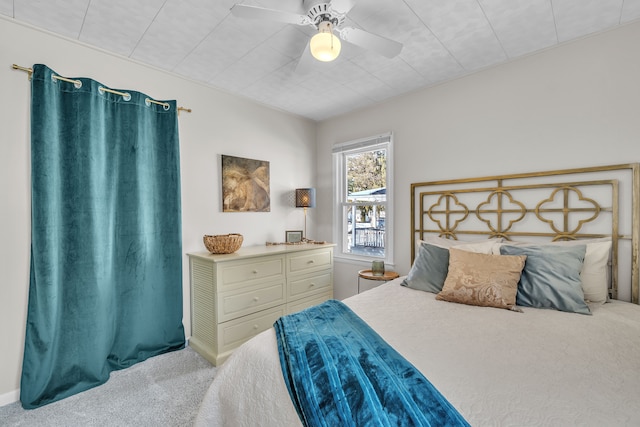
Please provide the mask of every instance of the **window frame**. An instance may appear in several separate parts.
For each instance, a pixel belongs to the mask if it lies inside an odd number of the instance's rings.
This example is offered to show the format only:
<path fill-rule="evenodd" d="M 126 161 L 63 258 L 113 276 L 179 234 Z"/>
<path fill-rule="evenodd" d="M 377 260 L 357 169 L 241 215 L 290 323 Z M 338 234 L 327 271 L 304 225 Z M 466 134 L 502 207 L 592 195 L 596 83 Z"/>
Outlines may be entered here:
<path fill-rule="evenodd" d="M 365 261 L 382 260 L 389 265 L 393 265 L 393 228 L 394 218 L 393 205 L 393 134 L 391 132 L 374 136 L 335 144 L 332 150 L 333 162 L 333 186 L 334 190 L 333 207 L 334 216 L 333 239 L 337 246 L 333 257 L 356 261 Z M 373 201 L 369 202 L 347 202 L 348 187 L 346 169 L 346 156 L 375 150 L 377 149 L 386 149 L 386 202 Z M 345 218 L 346 207 L 356 205 L 370 205 L 385 205 L 385 234 L 384 257 L 356 254 L 346 252 L 348 241 L 347 222 Z"/>

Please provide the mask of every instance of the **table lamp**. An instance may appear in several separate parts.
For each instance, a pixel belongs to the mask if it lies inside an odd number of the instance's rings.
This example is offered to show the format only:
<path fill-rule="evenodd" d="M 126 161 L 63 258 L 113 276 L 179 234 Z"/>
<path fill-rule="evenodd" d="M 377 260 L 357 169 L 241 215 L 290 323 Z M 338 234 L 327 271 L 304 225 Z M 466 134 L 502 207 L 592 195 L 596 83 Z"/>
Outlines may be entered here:
<path fill-rule="evenodd" d="M 315 207 L 315 188 L 301 188 L 295 190 L 296 198 L 295 196 L 296 204 L 296 208 L 304 208 L 304 239 L 307 239 L 306 224 L 306 214 L 307 208 L 311 208 Z"/>

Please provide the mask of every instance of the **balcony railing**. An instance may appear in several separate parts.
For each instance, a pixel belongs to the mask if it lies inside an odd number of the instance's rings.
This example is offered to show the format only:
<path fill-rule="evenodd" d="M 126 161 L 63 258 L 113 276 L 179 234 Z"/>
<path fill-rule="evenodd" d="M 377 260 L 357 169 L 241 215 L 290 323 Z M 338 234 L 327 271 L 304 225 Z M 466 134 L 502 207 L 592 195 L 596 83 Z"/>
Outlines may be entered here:
<path fill-rule="evenodd" d="M 355 237 L 354 246 L 358 246 L 374 248 L 385 248 L 385 232 L 384 228 L 355 228 Z"/>

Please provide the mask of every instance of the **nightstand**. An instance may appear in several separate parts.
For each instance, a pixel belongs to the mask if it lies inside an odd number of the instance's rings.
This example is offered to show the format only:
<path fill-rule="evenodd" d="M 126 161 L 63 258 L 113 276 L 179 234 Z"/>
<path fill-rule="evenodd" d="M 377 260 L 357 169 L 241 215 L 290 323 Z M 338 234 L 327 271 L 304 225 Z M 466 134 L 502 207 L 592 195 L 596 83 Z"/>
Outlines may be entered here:
<path fill-rule="evenodd" d="M 386 282 L 395 279 L 399 277 L 399 273 L 392 271 L 387 271 L 382 275 L 373 275 L 372 270 L 370 269 L 367 269 L 358 271 L 358 293 L 360 293 L 360 280 L 365 279 L 375 281 Z"/>

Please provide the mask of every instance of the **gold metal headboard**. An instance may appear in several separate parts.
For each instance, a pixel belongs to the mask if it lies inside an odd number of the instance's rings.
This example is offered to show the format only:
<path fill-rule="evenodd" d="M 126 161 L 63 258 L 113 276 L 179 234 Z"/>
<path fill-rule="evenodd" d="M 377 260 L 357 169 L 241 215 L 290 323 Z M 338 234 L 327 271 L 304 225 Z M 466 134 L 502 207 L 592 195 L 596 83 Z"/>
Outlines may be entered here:
<path fill-rule="evenodd" d="M 457 240 L 460 236 L 467 239 L 492 238 L 498 237 L 510 240 L 530 238 L 542 241 L 575 240 L 591 238 L 608 237 L 612 238 L 611 275 L 611 294 L 613 298 L 618 298 L 620 240 L 630 241 L 624 247 L 624 264 L 632 270 L 623 274 L 630 290 L 630 301 L 639 304 L 639 266 L 638 261 L 640 226 L 640 174 L 639 163 L 505 175 L 417 183 L 411 184 L 411 262 L 415 258 L 416 239 L 423 239 L 426 233 Z"/>

